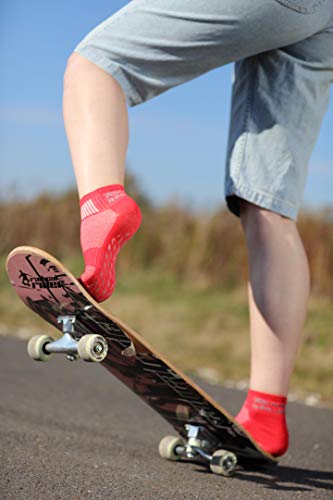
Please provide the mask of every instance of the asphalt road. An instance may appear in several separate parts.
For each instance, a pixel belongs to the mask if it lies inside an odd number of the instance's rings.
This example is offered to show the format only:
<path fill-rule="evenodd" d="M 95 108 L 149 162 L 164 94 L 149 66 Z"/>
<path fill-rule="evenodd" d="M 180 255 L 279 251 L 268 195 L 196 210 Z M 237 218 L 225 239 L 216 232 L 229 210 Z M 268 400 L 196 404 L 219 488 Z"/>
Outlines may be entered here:
<path fill-rule="evenodd" d="M 298 403 L 289 404 L 288 417 L 291 434 L 291 449 L 277 467 L 258 470 L 239 469 L 232 478 L 216 476 L 197 464 L 168 462 L 158 457 L 157 449 L 160 438 L 173 432 L 170 426 L 105 370 L 98 366 L 82 362 L 70 363 L 61 356 L 56 356 L 48 363 L 33 362 L 27 357 L 24 341 L 1 338 L 0 343 L 0 500 L 13 500 L 144 499 L 282 499 L 301 498 L 326 499 L 333 498 L 333 412 L 325 409 L 307 407 Z M 237 412 L 243 400 L 244 393 L 202 383 L 203 387 L 232 412 Z"/>

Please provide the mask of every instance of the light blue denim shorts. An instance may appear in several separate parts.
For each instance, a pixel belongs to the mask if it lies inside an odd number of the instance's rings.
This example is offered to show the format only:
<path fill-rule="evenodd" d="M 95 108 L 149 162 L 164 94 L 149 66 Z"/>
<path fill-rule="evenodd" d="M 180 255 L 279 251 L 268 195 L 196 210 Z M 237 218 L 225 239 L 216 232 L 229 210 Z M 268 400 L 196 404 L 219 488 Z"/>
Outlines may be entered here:
<path fill-rule="evenodd" d="M 87 35 L 74 50 L 103 69 L 115 78 L 123 89 L 129 106 L 134 106 L 222 65 L 236 61 L 225 184 L 226 202 L 231 211 L 238 216 L 240 211 L 239 198 L 243 199 L 292 219 L 296 219 L 303 195 L 308 163 L 328 103 L 330 87 L 333 80 L 333 0 L 132 0 Z"/>

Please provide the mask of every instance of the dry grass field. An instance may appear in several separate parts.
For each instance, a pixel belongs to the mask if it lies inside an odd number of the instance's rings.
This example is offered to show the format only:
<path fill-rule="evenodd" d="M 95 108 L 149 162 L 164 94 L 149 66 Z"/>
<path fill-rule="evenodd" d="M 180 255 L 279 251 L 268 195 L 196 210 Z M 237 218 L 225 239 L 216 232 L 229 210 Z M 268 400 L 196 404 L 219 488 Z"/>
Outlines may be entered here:
<path fill-rule="evenodd" d="M 134 239 L 129 242 L 120 255 L 118 266 L 118 285 L 114 295 L 104 306 L 135 328 L 173 361 L 187 372 L 201 375 L 219 383 L 243 381 L 248 377 L 249 363 L 248 314 L 246 292 L 247 266 L 245 247 L 241 230 L 235 218 L 222 209 L 212 214 L 196 215 L 176 205 L 156 209 L 138 190 L 133 180 L 129 179 L 128 184 L 143 210 L 144 217 L 142 227 Z M 76 193 L 71 192 L 57 197 L 46 195 L 30 202 L 13 201 L 0 204 L 0 253 L 1 257 L 0 288 L 0 334 L 15 335 L 26 338 L 46 328 L 44 323 L 33 316 L 17 298 L 8 284 L 4 269 L 6 254 L 17 245 L 28 244 L 43 248 L 63 260 L 74 273 L 79 275 L 83 268 L 79 244 L 79 217 Z M 312 282 L 312 293 L 307 320 L 304 331 L 304 341 L 293 378 L 292 391 L 302 396 L 311 392 L 325 404 L 333 406 L 333 216 L 333 211 L 328 210 L 319 214 L 302 214 L 299 225 L 310 262 Z"/>

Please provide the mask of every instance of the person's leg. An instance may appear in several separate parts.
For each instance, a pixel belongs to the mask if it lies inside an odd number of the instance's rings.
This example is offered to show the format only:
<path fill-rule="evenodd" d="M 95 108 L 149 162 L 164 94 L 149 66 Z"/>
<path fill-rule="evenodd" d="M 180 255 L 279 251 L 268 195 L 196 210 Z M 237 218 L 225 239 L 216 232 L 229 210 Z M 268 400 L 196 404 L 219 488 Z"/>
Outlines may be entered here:
<path fill-rule="evenodd" d="M 277 455 L 283 454 L 288 446 L 288 434 L 285 416 L 286 398 L 304 321 L 309 290 L 309 272 L 306 255 L 295 223 L 301 203 L 308 161 L 327 105 L 330 83 L 333 78 L 332 40 L 331 31 L 289 47 L 268 52 L 237 63 L 236 68 L 226 180 L 226 196 L 229 209 L 241 218 L 247 242 L 250 273 L 249 298 L 252 353 L 250 387 L 245 403 L 236 418 L 261 445 L 265 450 Z"/>
<path fill-rule="evenodd" d="M 295 221 L 242 200 L 240 216 L 245 235 L 248 251 L 249 273 L 248 293 L 249 297 L 251 343 L 251 364 L 250 387 L 246 401 L 236 418 L 265 449 L 274 455 L 281 455 L 287 450 L 289 440 L 285 412 L 289 384 L 300 342 L 303 325 L 305 319 L 310 288 L 310 278 L 307 257 Z"/>
<path fill-rule="evenodd" d="M 124 183 L 126 152 L 128 144 L 128 121 L 126 100 L 122 89 L 118 82 L 109 74 L 77 53 L 73 53 L 69 60 L 64 79 L 63 115 L 81 202 L 81 244 L 85 261 L 85 270 L 80 279 L 96 300 L 101 301 L 109 297 L 112 293 L 116 285 L 115 264 L 119 250 L 133 235 L 139 227 L 141 219 L 139 207 L 124 191 Z"/>
<path fill-rule="evenodd" d="M 310 288 L 310 278 L 307 257 L 295 221 L 242 200 L 240 216 L 245 235 L 248 250 L 249 272 L 248 294 L 249 298 L 251 342 L 251 365 L 250 388 L 246 401 L 236 418 L 265 449 L 274 455 L 282 455 L 288 447 L 288 433 L 285 412 L 289 384 L 300 342 L 303 325 L 305 319 Z"/>
<path fill-rule="evenodd" d="M 321 27 L 325 17 L 323 11 L 310 20 L 304 15 L 300 21 L 299 14 L 272 0 L 260 1 L 260 9 L 253 8 L 253 2 L 248 0 L 236 3 L 231 0 L 213 0 L 207 5 L 198 0 L 136 0 L 129 3 L 90 33 L 76 48 L 68 63 L 64 81 L 64 120 L 81 199 L 81 241 L 86 267 L 80 280 L 97 300 L 105 300 L 112 292 L 115 285 L 114 265 L 117 254 L 122 245 L 135 233 L 140 223 L 139 208 L 123 191 L 125 161 L 128 138 L 128 122 L 126 104 L 132 106 L 146 101 L 170 88 L 190 80 L 214 68 L 235 60 L 305 38 Z M 260 38 L 256 33 L 260 21 Z"/>
<path fill-rule="evenodd" d="M 77 182 L 80 198 L 92 191 L 103 186 L 114 184 L 124 184 L 126 154 L 128 143 L 128 117 L 126 101 L 123 90 L 119 84 L 113 77 L 78 53 L 73 53 L 69 58 L 64 78 L 63 109 L 64 122 Z"/>
<path fill-rule="evenodd" d="M 249 272 L 249 282 L 248 286 L 249 296 L 251 340 L 251 367 L 250 388 L 255 391 L 270 392 L 274 394 L 286 396 L 288 392 L 290 379 L 301 339 L 301 334 L 306 314 L 308 300 L 310 289 L 310 278 L 307 257 L 295 221 L 261 208 L 253 204 L 243 201 L 241 209 L 241 220 L 245 235 L 248 250 Z"/>

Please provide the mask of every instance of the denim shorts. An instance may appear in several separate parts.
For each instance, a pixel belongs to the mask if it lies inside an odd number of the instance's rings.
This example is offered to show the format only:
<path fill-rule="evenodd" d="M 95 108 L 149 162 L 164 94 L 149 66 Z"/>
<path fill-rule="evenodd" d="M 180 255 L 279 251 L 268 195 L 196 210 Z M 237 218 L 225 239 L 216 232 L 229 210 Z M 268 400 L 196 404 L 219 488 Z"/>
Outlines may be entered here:
<path fill-rule="evenodd" d="M 222 65 L 236 61 L 235 70 L 225 184 L 226 202 L 231 211 L 239 216 L 241 198 L 296 221 L 303 194 L 308 162 L 327 106 L 333 75 L 333 0 L 133 0 L 99 25 L 86 36 L 74 50 L 113 76 L 122 87 L 129 106 L 134 106 Z"/>

